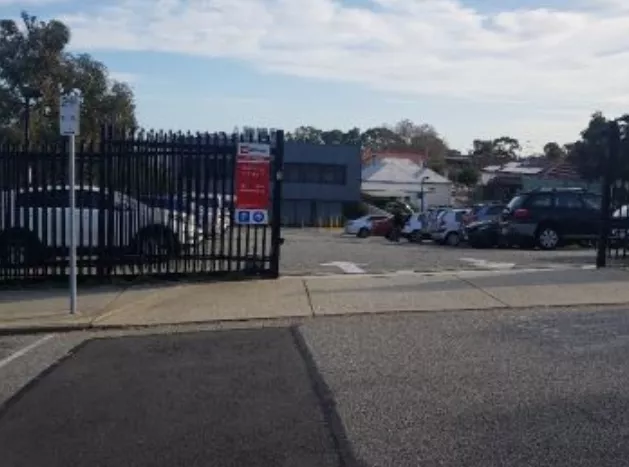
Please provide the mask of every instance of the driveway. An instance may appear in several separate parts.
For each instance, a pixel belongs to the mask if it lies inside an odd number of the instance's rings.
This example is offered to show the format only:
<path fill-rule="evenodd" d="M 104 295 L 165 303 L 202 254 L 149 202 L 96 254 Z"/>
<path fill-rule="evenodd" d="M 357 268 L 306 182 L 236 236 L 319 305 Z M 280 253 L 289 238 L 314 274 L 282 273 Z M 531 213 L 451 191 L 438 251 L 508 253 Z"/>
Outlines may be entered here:
<path fill-rule="evenodd" d="M 132 336 L 89 340 L 0 408 L 0 448 L 3 466 L 176 466 L 392 466 L 399 467 L 434 466 L 459 467 L 528 466 L 591 467 L 624 466 L 629 455 L 629 366 L 625 360 L 629 347 L 629 321 L 625 310 L 539 310 L 511 312 L 454 312 L 319 319 L 300 326 Z"/>

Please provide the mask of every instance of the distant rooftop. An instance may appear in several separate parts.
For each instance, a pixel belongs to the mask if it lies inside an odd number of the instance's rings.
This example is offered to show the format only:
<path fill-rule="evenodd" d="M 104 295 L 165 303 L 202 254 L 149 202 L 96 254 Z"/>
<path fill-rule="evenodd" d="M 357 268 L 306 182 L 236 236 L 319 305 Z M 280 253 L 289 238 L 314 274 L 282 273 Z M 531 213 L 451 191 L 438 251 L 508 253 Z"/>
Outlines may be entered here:
<path fill-rule="evenodd" d="M 377 151 L 368 149 L 364 149 L 362 156 L 363 165 L 370 165 L 377 161 L 384 159 L 393 159 L 408 160 L 413 162 L 421 167 L 427 158 L 423 152 L 419 151 L 393 151 L 389 150 Z"/>

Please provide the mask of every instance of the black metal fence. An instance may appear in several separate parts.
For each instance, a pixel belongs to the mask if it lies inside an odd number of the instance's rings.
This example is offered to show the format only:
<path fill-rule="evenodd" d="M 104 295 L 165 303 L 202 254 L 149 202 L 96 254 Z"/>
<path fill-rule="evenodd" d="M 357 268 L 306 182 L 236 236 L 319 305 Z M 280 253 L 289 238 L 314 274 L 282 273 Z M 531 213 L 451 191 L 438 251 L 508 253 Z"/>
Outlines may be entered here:
<path fill-rule="evenodd" d="M 611 262 L 624 262 L 628 259 L 629 247 L 629 136 L 626 125 L 621 126 L 618 121 L 610 121 L 605 136 L 605 152 L 602 165 L 603 169 L 602 194 L 601 229 L 597 250 L 597 267 L 604 267 Z"/>
<path fill-rule="evenodd" d="M 282 131 L 243 135 L 174 133 L 170 132 L 118 131 L 105 127 L 98 142 L 77 141 L 76 158 L 76 205 L 75 216 L 79 278 L 106 278 L 111 277 L 216 275 L 277 277 L 279 273 L 281 202 L 281 179 L 278 175 L 283 165 L 284 136 Z M 69 272 L 70 219 L 67 141 L 60 141 L 28 149 L 9 145 L 0 145 L 0 283 L 67 276 Z M 270 225 L 242 226 L 234 223 L 235 196 L 234 185 L 236 151 L 238 142 L 268 143 L 271 148 L 271 181 L 273 192 Z"/>

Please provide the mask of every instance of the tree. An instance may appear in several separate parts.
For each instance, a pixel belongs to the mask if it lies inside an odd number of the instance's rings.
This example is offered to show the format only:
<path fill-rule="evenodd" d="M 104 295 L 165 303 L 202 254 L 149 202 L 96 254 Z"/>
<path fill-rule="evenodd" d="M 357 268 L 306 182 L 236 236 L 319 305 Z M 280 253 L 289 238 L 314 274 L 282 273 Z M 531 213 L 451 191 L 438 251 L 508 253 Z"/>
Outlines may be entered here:
<path fill-rule="evenodd" d="M 21 17 L 21 25 L 12 20 L 0 20 L 0 136 L 19 142 L 28 115 L 30 133 L 33 138 L 56 138 L 58 133 L 59 87 L 68 90 L 76 88 L 83 93 L 83 101 L 81 121 L 81 136 L 92 139 L 98 138 L 101 124 L 112 124 L 129 127 L 136 126 L 133 92 L 128 85 L 110 79 L 106 66 L 86 54 L 74 55 L 65 51 L 70 39 L 70 29 L 58 20 L 42 21 L 24 12 Z M 37 98 L 32 100 L 27 114 L 27 99 L 29 95 Z"/>
<path fill-rule="evenodd" d="M 292 141 L 308 143 L 315 144 L 324 144 L 323 135 L 323 131 L 312 126 L 301 126 L 294 130 L 291 136 Z"/>
<path fill-rule="evenodd" d="M 595 112 L 591 117 L 587 127 L 581 133 L 581 139 L 572 144 L 568 155 L 568 159 L 575 164 L 581 176 L 588 181 L 599 179 L 603 172 L 603 162 L 607 149 L 607 128 L 608 122 L 601 112 Z"/>
<path fill-rule="evenodd" d="M 323 131 L 321 134 L 321 138 L 324 144 L 328 145 L 341 144 L 345 144 L 345 134 L 343 131 L 336 129 L 328 131 Z"/>
<path fill-rule="evenodd" d="M 346 132 L 339 129 L 322 130 L 312 126 L 302 126 L 286 134 L 286 139 L 290 141 L 297 141 L 314 144 L 336 145 L 334 144 L 358 145 L 365 149 L 369 149 L 373 151 L 393 151 L 419 153 L 426 155 L 428 159 L 428 166 L 438 172 L 443 173 L 446 166 L 445 157 L 449 150 L 445 141 L 431 125 L 425 124 L 417 125 L 406 118 L 390 127 L 386 125 L 370 128 L 363 132 L 358 128 L 353 128 Z"/>
<path fill-rule="evenodd" d="M 407 147 L 403 138 L 393 130 L 392 130 L 383 126 L 381 127 L 376 127 L 366 130 L 361 136 L 361 142 L 363 147 L 376 151 L 391 150 L 400 150 Z"/>
<path fill-rule="evenodd" d="M 521 150 L 521 146 L 518 140 L 514 138 L 507 136 L 503 136 L 498 138 L 493 141 L 494 153 L 499 161 L 503 163 L 509 162 L 517 159 Z"/>
<path fill-rule="evenodd" d="M 456 180 L 460 184 L 468 186 L 468 187 L 476 185 L 478 183 L 480 176 L 479 171 L 471 167 L 464 167 L 458 174 Z"/>
<path fill-rule="evenodd" d="M 481 168 L 490 165 L 501 165 L 517 159 L 521 147 L 517 139 L 507 136 L 503 136 L 492 140 L 474 140 L 471 156 L 475 166 Z"/>
<path fill-rule="evenodd" d="M 558 161 L 564 158 L 566 154 L 564 149 L 558 143 L 554 142 L 548 142 L 543 148 L 544 156 L 548 159 L 552 161 Z"/>

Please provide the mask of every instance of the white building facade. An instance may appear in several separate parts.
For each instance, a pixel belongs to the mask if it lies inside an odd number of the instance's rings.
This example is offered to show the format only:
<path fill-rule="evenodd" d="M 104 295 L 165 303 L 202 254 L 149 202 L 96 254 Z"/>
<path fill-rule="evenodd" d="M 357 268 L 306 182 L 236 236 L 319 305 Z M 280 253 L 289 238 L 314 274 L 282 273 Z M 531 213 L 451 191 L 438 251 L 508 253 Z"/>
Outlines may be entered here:
<path fill-rule="evenodd" d="M 361 191 L 371 196 L 379 198 L 393 198 L 409 202 L 420 208 L 426 209 L 432 206 L 450 205 L 452 201 L 452 193 L 453 185 L 451 181 L 428 168 L 409 160 L 394 158 L 383 158 L 363 167 L 362 176 Z"/>

